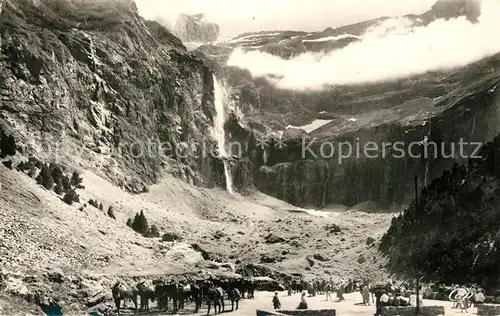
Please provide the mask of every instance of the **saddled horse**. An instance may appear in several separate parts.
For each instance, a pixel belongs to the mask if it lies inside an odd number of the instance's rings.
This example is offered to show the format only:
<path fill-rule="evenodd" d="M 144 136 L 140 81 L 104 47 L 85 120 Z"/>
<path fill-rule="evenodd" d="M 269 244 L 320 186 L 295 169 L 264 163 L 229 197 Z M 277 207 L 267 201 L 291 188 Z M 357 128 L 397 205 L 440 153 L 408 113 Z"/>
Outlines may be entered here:
<path fill-rule="evenodd" d="M 222 307 L 222 311 L 224 311 L 224 293 L 222 288 L 220 287 L 215 287 L 213 283 L 209 282 L 208 282 L 203 286 L 205 286 L 204 293 L 205 293 L 205 297 L 208 307 L 207 315 L 211 314 L 210 313 L 211 306 L 213 305 L 215 314 L 220 313 Z"/>
<path fill-rule="evenodd" d="M 231 302 L 231 311 L 234 311 L 234 305 L 236 302 L 236 310 L 238 310 L 239 306 L 239 300 L 241 299 L 241 295 L 240 291 L 236 288 L 232 288 L 234 289 L 230 289 L 228 293 L 228 297 Z"/>
<path fill-rule="evenodd" d="M 115 283 L 112 289 L 112 295 L 114 300 L 118 315 L 120 314 L 120 309 L 121 301 L 123 300 L 125 306 L 125 300 L 130 298 L 133 302 L 135 307 L 134 315 L 137 313 L 137 299 L 138 291 L 136 287 L 130 286 L 124 283 L 124 282 L 120 280 Z"/>
<path fill-rule="evenodd" d="M 143 311 L 149 311 L 149 300 L 154 301 L 155 297 L 155 288 L 152 283 L 151 281 L 143 281 L 139 283 L 136 286 L 140 300 L 140 310 Z"/>

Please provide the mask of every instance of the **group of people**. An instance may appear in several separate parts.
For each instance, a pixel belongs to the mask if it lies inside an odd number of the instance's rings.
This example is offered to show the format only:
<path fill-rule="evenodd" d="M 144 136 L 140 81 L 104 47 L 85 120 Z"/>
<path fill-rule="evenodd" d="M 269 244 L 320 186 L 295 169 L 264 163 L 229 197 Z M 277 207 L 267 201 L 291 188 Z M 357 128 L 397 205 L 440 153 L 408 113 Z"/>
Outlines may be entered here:
<path fill-rule="evenodd" d="M 458 285 L 455 285 L 454 288 L 448 297 L 454 302 L 452 308 L 459 308 L 467 313 L 469 307 L 473 307 L 484 303 L 485 297 L 482 289 L 478 287 L 474 286 L 466 287 L 462 287 Z"/>
<path fill-rule="evenodd" d="M 288 290 L 288 296 L 290 296 L 294 293 L 301 293 L 301 298 L 297 309 L 307 309 L 308 305 L 306 300 L 306 296 L 313 297 L 318 294 L 326 296 L 326 301 L 333 301 L 333 293 L 335 293 L 337 298 L 337 302 L 341 302 L 345 300 L 344 295 L 346 293 L 351 293 L 359 289 L 361 291 L 363 298 L 363 304 L 370 304 L 370 285 L 366 282 L 361 282 L 351 279 L 347 281 L 341 280 L 335 282 L 331 276 L 328 280 L 316 278 L 310 281 L 305 281 L 301 278 L 295 281 L 295 279 L 285 285 Z M 276 292 L 272 300 L 274 309 L 281 309 L 281 303 L 279 299 L 278 292 Z"/>

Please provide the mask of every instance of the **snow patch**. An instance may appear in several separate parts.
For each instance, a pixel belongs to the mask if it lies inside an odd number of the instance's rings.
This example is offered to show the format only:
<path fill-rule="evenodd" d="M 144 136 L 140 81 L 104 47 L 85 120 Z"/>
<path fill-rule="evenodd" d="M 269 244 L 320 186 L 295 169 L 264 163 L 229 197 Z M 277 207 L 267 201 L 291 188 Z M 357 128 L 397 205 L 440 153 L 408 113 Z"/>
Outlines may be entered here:
<path fill-rule="evenodd" d="M 341 39 L 350 38 L 361 39 L 362 37 L 350 34 L 344 34 L 336 36 L 330 36 L 311 40 L 305 39 L 301 42 L 320 42 L 333 41 L 337 41 Z"/>
<path fill-rule="evenodd" d="M 297 127 L 292 125 L 289 125 L 285 128 L 292 128 L 301 129 L 308 133 L 309 133 L 331 122 L 332 120 L 315 119 L 312 123 L 302 126 Z"/>

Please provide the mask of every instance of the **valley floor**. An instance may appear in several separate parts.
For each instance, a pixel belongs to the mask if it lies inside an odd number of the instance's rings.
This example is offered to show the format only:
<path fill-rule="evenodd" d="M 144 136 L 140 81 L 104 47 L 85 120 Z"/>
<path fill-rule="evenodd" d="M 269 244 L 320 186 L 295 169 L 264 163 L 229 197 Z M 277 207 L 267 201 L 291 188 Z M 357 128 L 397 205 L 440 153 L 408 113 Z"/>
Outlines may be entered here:
<path fill-rule="evenodd" d="M 341 316 L 372 316 L 375 312 L 375 305 L 369 306 L 355 305 L 361 302 L 361 297 L 359 293 L 351 293 L 344 296 L 346 300 L 342 302 L 327 302 L 324 295 L 307 298 L 309 309 L 336 309 L 336 315 Z M 249 316 L 256 315 L 256 309 L 273 311 L 272 298 L 275 293 L 269 292 L 256 292 L 255 299 L 245 300 L 241 300 L 238 311 L 226 312 L 225 314 L 237 316 Z M 470 308 L 467 314 L 461 313 L 459 309 L 452 309 L 452 303 L 443 301 L 424 300 L 424 305 L 428 306 L 432 305 L 445 307 L 445 315 L 449 316 L 468 315 L 477 315 L 477 308 Z M 300 294 L 294 294 L 288 297 L 286 291 L 279 294 L 283 310 L 292 310 L 296 308 L 300 300 Z M 206 306 L 197 314 L 193 314 L 194 305 L 188 305 L 185 310 L 178 313 L 181 315 L 206 315 L 207 311 Z M 167 313 L 158 313 L 153 310 L 149 315 L 167 315 Z M 226 302 L 226 310 L 231 310 L 230 302 Z M 127 311 L 126 314 L 133 314 L 133 311 Z"/>
<path fill-rule="evenodd" d="M 45 190 L 32 179 L 18 171 L 9 170 L 0 164 L 0 243 L 1 273 L 7 293 L 21 297 L 30 297 L 32 292 L 41 293 L 37 299 L 56 302 L 64 301 L 71 311 L 79 310 L 79 306 L 111 301 L 110 287 L 117 279 L 124 278 L 134 282 L 141 278 L 152 278 L 173 274 L 226 273 L 232 271 L 220 269 L 220 262 L 227 262 L 231 265 L 259 263 L 283 273 L 302 273 L 308 278 L 316 276 L 342 278 L 367 277 L 375 281 L 386 277 L 383 267 L 385 261 L 377 251 L 377 242 L 389 225 L 393 214 L 364 212 L 342 207 L 332 207 L 319 211 L 303 210 L 258 192 L 245 195 L 229 195 L 225 190 L 198 188 L 168 176 L 163 182 L 150 188 L 148 193 L 137 195 L 127 193 L 90 171 L 83 172 L 85 190 L 79 190 L 80 202 L 69 207 L 54 192 Z M 180 235 L 183 240 L 176 242 L 162 242 L 160 238 L 145 238 L 136 233 L 124 223 L 143 209 L 150 225 L 155 224 L 162 233 L 168 232 Z M 204 260 L 200 252 L 193 249 L 192 244 L 196 244 L 210 255 L 210 260 Z M 86 203 L 91 198 L 104 205 L 103 211 Z M 113 205 L 116 221 L 107 216 L 106 210 Z M 341 231 L 331 232 L 333 223 Z"/>

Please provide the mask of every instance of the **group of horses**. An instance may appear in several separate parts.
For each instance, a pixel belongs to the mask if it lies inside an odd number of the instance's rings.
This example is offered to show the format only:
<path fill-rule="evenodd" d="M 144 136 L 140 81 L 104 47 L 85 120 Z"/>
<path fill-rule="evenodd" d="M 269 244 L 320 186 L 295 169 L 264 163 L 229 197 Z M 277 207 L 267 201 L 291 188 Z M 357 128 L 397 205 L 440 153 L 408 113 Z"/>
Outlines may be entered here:
<path fill-rule="evenodd" d="M 225 311 L 225 306 L 224 301 L 226 296 L 231 302 L 231 311 L 238 310 L 239 300 L 247 294 L 247 298 L 253 298 L 255 289 L 254 285 L 251 279 L 217 279 L 211 278 L 209 279 L 186 282 L 180 282 L 173 280 L 149 280 L 141 281 L 134 285 L 130 285 L 121 280 L 117 281 L 112 288 L 112 294 L 118 315 L 119 314 L 121 305 L 125 306 L 127 300 L 133 301 L 135 314 L 138 310 L 138 305 L 137 298 L 140 297 L 139 311 L 150 311 L 149 302 L 157 301 L 157 307 L 159 311 L 169 311 L 169 301 L 172 302 L 172 311 L 174 314 L 181 310 L 185 309 L 185 302 L 195 302 L 194 314 L 198 312 L 204 301 L 208 306 L 207 316 L 213 306 L 215 314 Z"/>
<path fill-rule="evenodd" d="M 330 280 L 322 279 L 314 279 L 310 281 L 300 280 L 295 279 L 290 282 L 288 282 L 286 286 L 290 294 L 300 292 L 306 291 L 311 296 L 316 296 L 316 294 L 323 294 L 327 292 L 332 292 L 351 293 L 356 291 L 357 287 L 363 282 L 354 280 L 334 282 Z"/>

